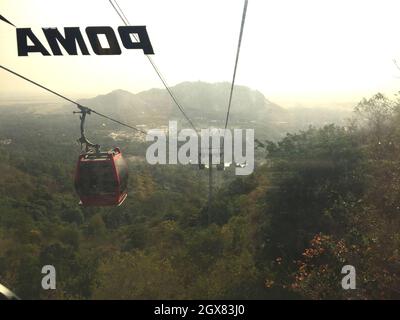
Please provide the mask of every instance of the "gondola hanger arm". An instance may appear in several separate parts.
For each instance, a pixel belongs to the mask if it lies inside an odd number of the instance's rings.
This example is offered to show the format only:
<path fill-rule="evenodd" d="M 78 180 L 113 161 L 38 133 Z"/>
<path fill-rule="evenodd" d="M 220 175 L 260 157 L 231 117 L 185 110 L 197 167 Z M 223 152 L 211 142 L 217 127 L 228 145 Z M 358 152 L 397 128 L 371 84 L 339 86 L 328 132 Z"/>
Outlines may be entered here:
<path fill-rule="evenodd" d="M 85 125 L 86 115 L 90 115 L 92 110 L 90 108 L 77 104 L 77 109 L 78 107 L 79 111 L 73 111 L 73 113 L 77 113 L 81 114 L 80 117 L 81 122 L 80 125 L 81 136 L 78 140 L 78 141 L 81 145 L 81 150 L 83 146 L 84 144 L 85 146 L 85 151 L 88 152 L 94 149 L 95 152 L 98 153 L 100 152 L 100 145 L 98 144 L 94 144 L 87 139 L 85 133 Z"/>

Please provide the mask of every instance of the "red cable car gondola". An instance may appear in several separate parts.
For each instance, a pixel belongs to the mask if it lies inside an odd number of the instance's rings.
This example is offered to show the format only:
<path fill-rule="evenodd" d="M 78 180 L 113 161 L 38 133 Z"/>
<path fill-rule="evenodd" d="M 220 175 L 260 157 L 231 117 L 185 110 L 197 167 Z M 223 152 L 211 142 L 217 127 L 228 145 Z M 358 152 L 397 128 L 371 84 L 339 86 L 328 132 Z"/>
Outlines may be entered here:
<path fill-rule="evenodd" d="M 81 114 L 81 137 L 78 141 L 86 146 L 85 151 L 79 157 L 76 169 L 75 178 L 75 189 L 80 198 L 80 204 L 84 206 L 117 206 L 121 204 L 127 196 L 128 168 L 126 163 L 119 148 L 116 148 L 107 152 L 100 152 L 100 146 L 93 144 L 86 139 L 84 131 L 84 125 L 86 114 L 90 114 L 90 110 L 82 106 L 78 106 Z"/>

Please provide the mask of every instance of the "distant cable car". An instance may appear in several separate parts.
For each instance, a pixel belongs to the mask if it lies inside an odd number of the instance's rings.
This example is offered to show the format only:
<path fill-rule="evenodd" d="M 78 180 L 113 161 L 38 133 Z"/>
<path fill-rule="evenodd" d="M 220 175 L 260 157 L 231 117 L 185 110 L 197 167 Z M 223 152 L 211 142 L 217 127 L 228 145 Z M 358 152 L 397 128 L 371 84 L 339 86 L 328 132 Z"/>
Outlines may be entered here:
<path fill-rule="evenodd" d="M 86 114 L 90 114 L 90 110 L 84 107 L 78 105 L 81 114 L 81 137 L 78 141 L 82 144 L 86 145 L 85 151 L 79 157 L 75 174 L 75 189 L 80 198 L 80 204 L 84 206 L 118 206 L 124 201 L 127 196 L 128 172 L 128 168 L 126 163 L 119 148 L 116 148 L 107 152 L 100 152 L 100 146 L 93 144 L 86 139 L 84 129 L 84 125 Z"/>

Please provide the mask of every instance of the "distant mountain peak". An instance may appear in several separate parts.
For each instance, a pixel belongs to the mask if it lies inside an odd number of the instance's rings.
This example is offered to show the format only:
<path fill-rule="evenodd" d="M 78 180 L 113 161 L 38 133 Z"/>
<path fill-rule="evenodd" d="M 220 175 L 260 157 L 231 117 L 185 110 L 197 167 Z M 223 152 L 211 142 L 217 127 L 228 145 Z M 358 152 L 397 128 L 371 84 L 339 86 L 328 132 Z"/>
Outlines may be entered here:
<path fill-rule="evenodd" d="M 124 94 L 135 95 L 131 92 L 126 90 L 120 89 L 116 89 L 107 94 L 115 94 L 113 95 L 120 94 Z"/>
<path fill-rule="evenodd" d="M 119 97 L 124 96 L 122 97 L 130 96 L 134 96 L 135 94 L 129 91 L 121 89 L 116 89 L 112 91 L 104 94 L 101 94 L 95 97 L 95 98 L 102 97 L 108 97 L 106 96 L 113 97 Z"/>
<path fill-rule="evenodd" d="M 114 116 L 128 118 L 132 121 L 149 122 L 155 121 L 165 123 L 173 119 L 181 119 L 182 115 L 165 89 L 154 88 L 149 90 L 143 91 L 135 94 L 126 90 L 117 89 L 105 94 L 83 101 L 86 105 L 95 107 L 100 112 L 105 112 Z M 186 81 L 173 86 L 172 90 L 189 117 L 199 122 L 216 121 L 221 121 L 224 119 L 228 104 L 229 95 L 231 84 L 227 82 L 210 83 L 201 81 Z M 231 115 L 232 121 L 243 123 L 250 121 L 270 121 L 277 116 L 281 117 L 286 111 L 282 108 L 266 99 L 260 91 L 254 90 L 246 86 L 236 85 L 232 102 Z"/>

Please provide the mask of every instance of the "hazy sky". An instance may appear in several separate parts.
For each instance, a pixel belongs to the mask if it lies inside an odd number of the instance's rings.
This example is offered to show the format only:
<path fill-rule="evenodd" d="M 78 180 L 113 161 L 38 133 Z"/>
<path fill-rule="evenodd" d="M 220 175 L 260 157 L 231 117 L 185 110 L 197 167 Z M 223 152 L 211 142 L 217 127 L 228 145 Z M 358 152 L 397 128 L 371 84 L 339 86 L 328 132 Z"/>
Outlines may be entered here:
<path fill-rule="evenodd" d="M 283 105 L 355 101 L 379 91 L 391 94 L 399 90 L 400 72 L 395 68 L 392 60 L 400 57 L 400 0 L 249 0 L 248 12 L 236 84 L 246 85 L 263 92 L 267 98 Z M 232 72 L 243 4 L 243 0 L 118 0 L 132 25 L 146 25 L 155 53 L 154 59 L 171 86 L 183 81 L 231 81 Z M 79 56 L 45 57 L 40 54 L 31 54 L 27 57 L 18 57 L 15 29 L 0 21 L 0 63 L 74 98 L 88 97 L 118 89 L 123 89 L 135 92 L 162 85 L 142 52 L 138 50 L 124 50 L 121 56 L 94 56 Z M 107 0 L 0 0 L 0 13 L 19 27 L 32 27 L 36 35 L 48 47 L 40 27 L 58 27 L 79 26 L 83 32 L 86 26 L 111 26 L 115 28 L 122 23 Z M 41 90 L 0 70 L 0 97 L 9 96 L 16 94 L 22 97 L 41 94 Z"/>

